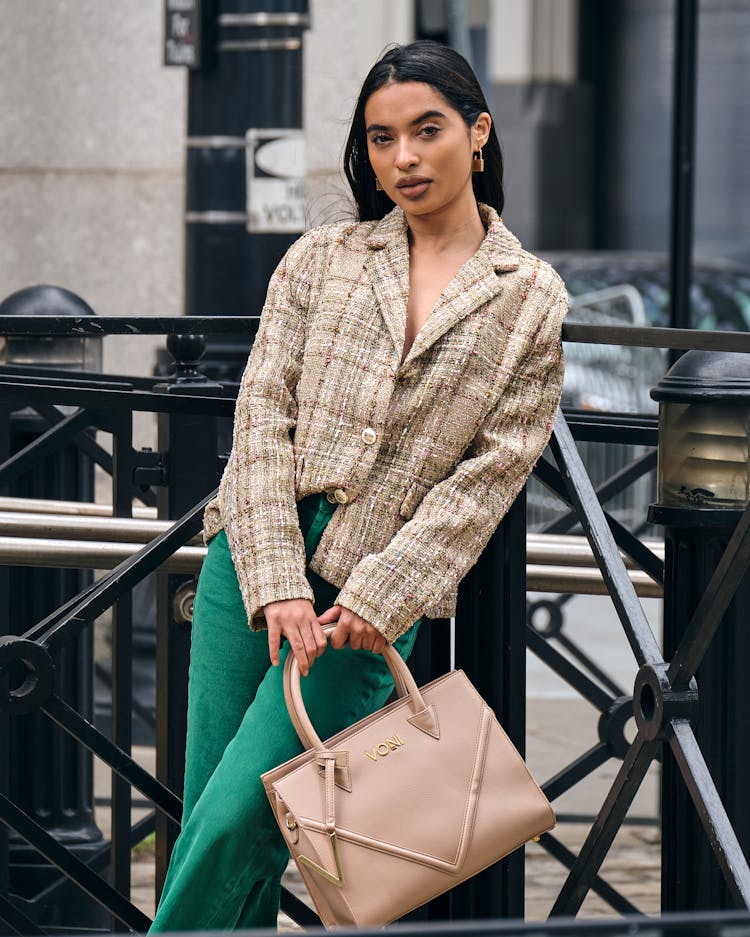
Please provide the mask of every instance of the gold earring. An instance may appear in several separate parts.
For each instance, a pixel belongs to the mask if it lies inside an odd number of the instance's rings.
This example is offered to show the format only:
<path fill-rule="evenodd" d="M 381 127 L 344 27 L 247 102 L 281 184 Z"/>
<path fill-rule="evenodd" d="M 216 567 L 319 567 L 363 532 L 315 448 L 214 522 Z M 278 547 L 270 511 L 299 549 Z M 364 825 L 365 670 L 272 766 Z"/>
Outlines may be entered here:
<path fill-rule="evenodd" d="M 472 153 L 472 172 L 479 173 L 484 172 L 484 160 L 482 154 L 482 149 L 481 147 Z"/>
<path fill-rule="evenodd" d="M 380 181 L 376 176 L 375 179 L 375 185 L 376 191 L 383 191 L 383 187 Z"/>

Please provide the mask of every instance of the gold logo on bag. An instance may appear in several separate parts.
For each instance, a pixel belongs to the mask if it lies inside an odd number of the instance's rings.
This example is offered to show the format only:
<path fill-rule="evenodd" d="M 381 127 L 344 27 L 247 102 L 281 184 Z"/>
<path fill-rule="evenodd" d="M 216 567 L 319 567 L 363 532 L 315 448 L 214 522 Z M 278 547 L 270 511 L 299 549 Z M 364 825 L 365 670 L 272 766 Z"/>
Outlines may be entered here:
<path fill-rule="evenodd" d="M 364 752 L 365 756 L 374 762 L 380 757 L 386 756 L 392 751 L 396 750 L 405 744 L 398 734 L 395 733 L 391 738 L 387 738 L 372 749 Z"/>

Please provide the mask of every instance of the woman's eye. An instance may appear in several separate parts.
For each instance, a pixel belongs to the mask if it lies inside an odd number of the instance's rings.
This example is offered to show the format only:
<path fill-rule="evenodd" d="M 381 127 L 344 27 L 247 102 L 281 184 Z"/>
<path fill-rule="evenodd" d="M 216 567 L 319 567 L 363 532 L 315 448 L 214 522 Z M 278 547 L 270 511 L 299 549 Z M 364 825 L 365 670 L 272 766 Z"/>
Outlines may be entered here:
<path fill-rule="evenodd" d="M 429 125 L 422 128 L 421 131 L 422 134 L 428 136 L 435 136 L 440 131 L 440 127 Z"/>
<path fill-rule="evenodd" d="M 386 134 L 376 134 L 371 137 L 371 142 L 376 145 L 382 144 L 388 142 L 389 138 Z"/>

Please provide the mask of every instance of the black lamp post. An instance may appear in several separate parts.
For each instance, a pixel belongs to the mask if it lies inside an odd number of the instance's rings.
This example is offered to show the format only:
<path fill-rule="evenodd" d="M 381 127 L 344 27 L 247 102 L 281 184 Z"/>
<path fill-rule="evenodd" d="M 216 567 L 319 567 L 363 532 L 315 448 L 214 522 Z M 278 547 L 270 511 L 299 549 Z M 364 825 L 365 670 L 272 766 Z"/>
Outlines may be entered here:
<path fill-rule="evenodd" d="M 269 0 L 261 5 L 243 0 L 203 0 L 204 48 L 200 66 L 189 71 L 186 180 L 185 311 L 187 315 L 259 315 L 271 273 L 290 244 L 304 231 L 302 112 L 302 36 L 309 20 L 307 0 Z M 203 365 L 211 379 L 239 380 L 251 339 L 238 337 L 234 342 L 210 339 Z"/>
<path fill-rule="evenodd" d="M 750 355 L 691 351 L 681 357 L 651 393 L 660 402 L 659 437 L 658 503 L 651 507 L 648 519 L 665 527 L 664 651 L 669 662 L 719 561 L 750 496 L 750 463 L 748 449 L 750 425 Z M 750 714 L 750 697 L 744 685 L 750 653 L 750 629 L 746 620 L 750 602 L 750 576 L 745 576 L 696 674 L 699 699 L 694 725 L 696 736 L 744 853 L 750 852 L 750 757 L 746 743 Z M 664 745 L 662 797 L 662 909 L 666 911 L 733 907 L 722 875 L 669 747 Z"/>

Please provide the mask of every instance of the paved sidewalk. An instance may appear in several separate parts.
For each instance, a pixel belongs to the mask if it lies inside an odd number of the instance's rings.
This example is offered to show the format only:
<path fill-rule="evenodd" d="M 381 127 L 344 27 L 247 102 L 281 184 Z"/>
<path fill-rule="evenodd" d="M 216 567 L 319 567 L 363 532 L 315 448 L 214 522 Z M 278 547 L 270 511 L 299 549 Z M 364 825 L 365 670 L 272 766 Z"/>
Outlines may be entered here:
<path fill-rule="evenodd" d="M 596 711 L 578 698 L 543 697 L 529 699 L 527 722 L 527 760 L 536 778 L 542 782 L 597 742 Z M 645 913 L 658 913 L 660 886 L 659 830 L 655 825 L 644 822 L 622 828 L 602 870 L 605 879 Z M 565 870 L 538 845 L 529 844 L 526 853 L 526 917 L 530 920 L 545 919 L 564 880 Z M 599 808 L 621 763 L 612 761 L 602 766 L 595 774 L 559 799 L 554 805 L 557 813 L 590 818 Z M 154 910 L 154 872 L 152 851 L 145 851 L 133 862 L 133 901 L 151 917 Z M 656 772 L 653 767 L 631 810 L 631 816 L 647 819 L 656 817 Z M 559 823 L 554 834 L 576 854 L 585 837 L 591 821 Z M 614 916 L 612 909 L 595 895 L 589 895 L 580 913 L 587 916 Z M 106 796 L 108 789 L 108 772 L 99 765 L 96 777 L 97 794 Z M 137 751 L 138 760 L 153 771 L 154 750 L 145 748 Z M 304 897 L 304 889 L 295 874 L 289 874 L 286 884 Z M 107 836 L 109 821 L 106 809 L 98 809 L 97 821 Z M 296 929 L 282 914 L 281 926 L 284 931 Z M 134 820 L 144 812 L 134 810 Z"/>

